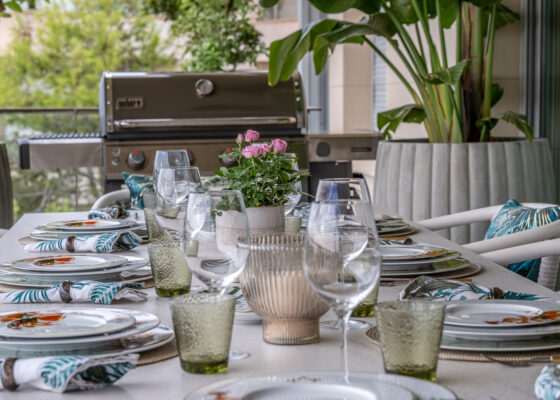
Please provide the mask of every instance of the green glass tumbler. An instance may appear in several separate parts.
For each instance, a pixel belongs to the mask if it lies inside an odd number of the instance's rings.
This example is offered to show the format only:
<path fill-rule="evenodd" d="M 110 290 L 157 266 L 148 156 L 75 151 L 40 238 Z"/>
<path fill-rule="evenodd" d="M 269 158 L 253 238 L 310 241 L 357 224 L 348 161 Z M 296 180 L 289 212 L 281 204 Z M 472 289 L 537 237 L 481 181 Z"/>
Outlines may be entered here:
<path fill-rule="evenodd" d="M 445 315 L 445 304 L 440 302 L 418 301 L 400 301 L 398 302 L 386 302 L 377 304 L 375 308 L 385 371 L 391 373 L 410 376 L 435 382 L 437 365 Z"/>
<path fill-rule="evenodd" d="M 380 284 L 380 280 L 378 280 L 374 288 L 362 302 L 360 302 L 358 306 L 352 311 L 351 317 L 355 317 L 359 318 L 368 317 L 374 316 L 375 312 L 375 306 L 377 303 L 378 295 Z"/>
<path fill-rule="evenodd" d="M 156 294 L 161 297 L 172 297 L 189 293 L 192 278 L 192 274 L 185 261 L 182 250 L 183 242 L 178 240 L 169 240 L 167 241 L 157 241 L 148 244 L 149 258 L 153 276 Z"/>
<path fill-rule="evenodd" d="M 200 374 L 211 374 L 223 372 L 227 369 L 231 342 L 235 307 L 235 299 L 230 295 L 215 293 L 198 293 L 177 297 L 172 301 L 171 309 L 174 329 L 181 365 L 185 372 Z"/>

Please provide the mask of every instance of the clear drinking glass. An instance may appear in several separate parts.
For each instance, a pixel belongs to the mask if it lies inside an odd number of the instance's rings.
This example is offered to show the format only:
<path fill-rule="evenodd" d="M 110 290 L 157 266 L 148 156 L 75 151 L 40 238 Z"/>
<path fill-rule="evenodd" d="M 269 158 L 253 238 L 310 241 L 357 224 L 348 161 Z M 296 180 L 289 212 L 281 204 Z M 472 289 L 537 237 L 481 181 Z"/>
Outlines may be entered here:
<path fill-rule="evenodd" d="M 378 295 L 380 284 L 380 279 L 378 279 L 374 287 L 371 292 L 367 295 L 365 299 L 363 300 L 356 306 L 352 312 L 351 317 L 359 317 L 361 318 L 374 316 L 375 312 L 375 308 L 374 308 L 377 303 Z M 362 253 L 362 254 L 356 258 L 353 262 L 358 263 L 377 263 L 377 249 L 372 250 L 369 246 Z M 351 322 L 352 320 L 348 321 Z"/>
<path fill-rule="evenodd" d="M 304 256 L 304 272 L 310 285 L 329 305 L 337 315 L 340 321 L 341 343 L 343 367 L 347 375 L 346 340 L 347 322 L 353 309 L 370 293 L 379 279 L 381 264 L 381 256 L 375 247 L 370 248 L 369 253 L 371 257 L 370 262 L 353 262 L 365 250 L 368 243 L 371 228 L 364 222 L 361 210 L 368 207 L 372 207 L 370 202 L 355 200 L 339 200 L 315 202 L 311 205 Z"/>
<path fill-rule="evenodd" d="M 173 236 L 167 233 L 163 227 L 158 220 L 157 215 L 157 200 L 156 193 L 144 193 L 143 197 L 144 203 L 144 209 L 143 209 L 148 236 L 148 241 L 151 242 L 163 240 L 173 240 Z"/>
<path fill-rule="evenodd" d="M 362 200 L 371 204 L 371 200 L 366 180 L 360 178 L 330 178 L 326 179 L 321 179 L 318 184 L 315 201 L 332 200 Z M 373 207 L 366 206 L 365 210 L 360 210 L 362 221 L 370 227 L 370 237 L 368 246 L 376 247 L 378 238 Z M 364 321 L 350 319 L 348 325 L 348 329 L 367 329 L 372 325 Z M 327 329 L 340 329 L 340 321 L 323 321 L 320 328 Z M 373 304 L 367 307 L 373 312 Z"/>
<path fill-rule="evenodd" d="M 222 372 L 227 370 L 231 342 L 235 305 L 235 301 L 232 296 L 216 293 L 198 293 L 175 298 L 171 305 L 171 310 L 175 335 L 181 363 L 183 370 L 190 373 L 211 374 Z"/>
<path fill-rule="evenodd" d="M 171 150 L 158 150 L 155 155 L 153 173 L 153 183 L 155 188 L 157 185 L 159 174 L 161 168 L 176 167 L 186 167 L 190 166 L 188 155 L 186 149 L 175 149 Z"/>
<path fill-rule="evenodd" d="M 184 222 L 189 193 L 196 191 L 202 191 L 202 185 L 199 171 L 197 167 L 166 167 L 160 169 L 157 187 L 157 209 L 158 221 L 164 228 L 166 232 L 176 239 L 181 239 L 183 236 Z"/>
<path fill-rule="evenodd" d="M 161 297 L 172 297 L 184 294 L 189 293 L 192 278 L 192 274 L 186 264 L 182 251 L 183 245 L 182 241 L 157 241 L 148 244 L 148 250 L 156 294 Z"/>
<path fill-rule="evenodd" d="M 249 236 L 249 227 L 247 215 L 242 195 L 239 191 L 229 190 L 211 190 L 203 193 L 192 193 L 189 197 L 186 216 L 185 229 L 185 242 L 184 253 L 187 264 L 194 274 L 204 283 L 208 286 L 208 290 L 212 292 L 223 292 L 240 275 L 248 260 L 250 250 L 237 245 L 237 239 Z"/>
<path fill-rule="evenodd" d="M 385 371 L 391 373 L 410 376 L 435 382 L 438 358 L 445 315 L 445 304 L 440 302 L 417 301 L 382 302 L 376 305 L 376 314 Z"/>
<path fill-rule="evenodd" d="M 292 212 L 295 207 L 300 201 L 302 196 L 301 191 L 302 193 L 302 185 L 301 181 L 295 183 L 293 187 L 296 193 L 288 195 L 288 202 L 284 203 L 285 213 L 287 215 Z M 292 166 L 293 171 L 299 171 L 299 168 L 296 155 L 295 153 L 284 153 L 290 159 Z"/>

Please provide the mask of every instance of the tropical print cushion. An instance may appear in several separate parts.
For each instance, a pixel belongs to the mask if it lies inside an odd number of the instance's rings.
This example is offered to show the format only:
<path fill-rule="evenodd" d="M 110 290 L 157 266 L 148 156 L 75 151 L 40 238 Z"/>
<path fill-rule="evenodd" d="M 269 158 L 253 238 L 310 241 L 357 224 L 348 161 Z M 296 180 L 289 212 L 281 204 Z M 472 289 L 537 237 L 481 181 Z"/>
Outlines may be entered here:
<path fill-rule="evenodd" d="M 154 192 L 153 181 L 152 177 L 136 174 L 131 174 L 127 172 L 122 172 L 123 178 L 130 192 L 131 202 L 131 207 L 143 209 L 144 208 L 143 199 L 143 194 L 147 192 Z"/>
<path fill-rule="evenodd" d="M 560 206 L 535 209 L 521 205 L 516 199 L 510 199 L 501 209 L 492 221 L 484 239 L 489 239 L 523 231 L 548 224 L 557 220 L 560 218 Z M 541 260 L 536 259 L 508 265 L 507 268 L 531 280 L 536 282 L 538 278 Z"/>

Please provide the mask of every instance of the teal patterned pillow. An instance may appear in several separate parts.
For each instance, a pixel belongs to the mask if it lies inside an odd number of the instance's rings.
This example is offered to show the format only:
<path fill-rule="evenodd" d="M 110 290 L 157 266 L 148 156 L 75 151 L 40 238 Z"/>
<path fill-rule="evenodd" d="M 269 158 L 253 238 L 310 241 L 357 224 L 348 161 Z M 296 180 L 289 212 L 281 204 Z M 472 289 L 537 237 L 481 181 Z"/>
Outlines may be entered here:
<path fill-rule="evenodd" d="M 560 207 L 556 206 L 539 209 L 535 209 L 523 206 L 516 199 L 510 199 L 498 213 L 492 221 L 484 239 L 488 239 L 523 231 L 548 224 L 559 219 L 560 215 Z M 508 265 L 507 268 L 531 280 L 536 282 L 538 277 L 541 260 L 536 259 Z"/>
<path fill-rule="evenodd" d="M 131 202 L 131 207 L 143 209 L 144 207 L 142 195 L 146 192 L 154 192 L 154 189 L 152 181 L 152 177 L 146 176 L 145 175 L 131 174 L 126 172 L 122 172 L 123 178 L 130 192 Z"/>

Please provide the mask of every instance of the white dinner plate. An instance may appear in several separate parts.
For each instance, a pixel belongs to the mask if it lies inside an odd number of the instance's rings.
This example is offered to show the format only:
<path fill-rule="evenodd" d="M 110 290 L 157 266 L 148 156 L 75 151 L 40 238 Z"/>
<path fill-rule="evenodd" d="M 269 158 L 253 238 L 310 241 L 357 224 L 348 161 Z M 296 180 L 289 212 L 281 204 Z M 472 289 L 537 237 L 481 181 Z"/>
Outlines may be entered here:
<path fill-rule="evenodd" d="M 70 253 L 68 254 L 62 254 L 41 256 L 14 261 L 11 265 L 17 269 L 29 271 L 54 272 L 79 272 L 105 269 L 122 265 L 128 260 L 124 257 L 108 254 L 78 254 Z"/>
<path fill-rule="evenodd" d="M 379 250 L 382 256 L 384 262 L 395 261 L 393 262 L 408 261 L 415 261 L 421 259 L 431 259 L 445 255 L 448 251 L 446 249 L 434 246 L 424 245 L 387 245 L 383 246 L 379 246 Z"/>
<path fill-rule="evenodd" d="M 0 358 L 6 358 L 10 357 L 25 358 L 42 357 L 63 355 L 82 356 L 105 357 L 121 355 L 131 353 L 139 353 L 157 348 L 165 345 L 171 341 L 174 337 L 173 330 L 163 325 L 160 325 L 152 329 L 120 340 L 115 340 L 107 344 L 78 349 L 71 349 L 63 347 L 57 348 L 53 348 L 49 346 L 32 350 L 11 348 L 13 349 L 0 348 Z"/>
<path fill-rule="evenodd" d="M 446 313 L 445 324 L 473 327 L 498 328 L 506 328 L 523 327 L 548 324 L 560 321 L 560 304 L 532 301 L 502 300 L 469 300 L 471 301 L 450 302 L 446 308 Z"/>
<path fill-rule="evenodd" d="M 461 257 L 461 253 L 457 251 L 449 251 L 441 256 L 430 259 L 412 260 L 408 261 L 404 260 L 395 261 L 387 260 L 383 259 L 382 266 L 383 269 L 395 269 L 393 270 L 401 269 L 405 269 L 409 268 L 413 266 L 423 265 L 427 265 L 438 262 L 447 261 L 453 260 Z"/>
<path fill-rule="evenodd" d="M 340 372 L 295 372 L 291 373 L 280 373 L 272 375 L 237 378 L 219 381 L 196 390 L 186 396 L 184 400 L 200 400 L 214 398 L 210 393 L 227 392 L 228 398 L 259 399 L 339 399 L 343 398 L 352 399 L 385 399 L 452 400 L 456 400 L 456 396 L 449 390 L 439 385 L 423 380 L 392 374 L 378 374 L 354 372 L 349 373 L 350 386 L 344 383 L 344 375 Z"/>
<path fill-rule="evenodd" d="M 396 232 L 404 230 L 408 228 L 409 228 L 409 224 L 402 222 L 394 222 L 396 223 L 386 225 L 378 226 L 377 229 L 379 234 L 384 234 Z"/>
<path fill-rule="evenodd" d="M 560 348 L 560 338 L 553 339 L 549 338 L 544 339 L 526 340 L 515 341 L 511 340 L 498 340 L 492 341 L 476 339 L 464 339 L 443 335 L 442 338 L 441 349 L 448 350 L 453 350 L 479 352 L 522 352 L 529 351 L 548 350 Z"/>
<path fill-rule="evenodd" d="M 0 284 L 16 287 L 33 288 L 48 288 L 61 283 L 67 280 L 74 281 L 84 280 L 83 276 L 68 275 L 64 276 L 48 276 L 44 277 L 38 276 L 31 276 L 11 274 L 0 274 Z M 126 282 L 130 283 L 137 282 L 143 282 L 152 279 L 152 272 L 150 267 L 141 267 L 115 273 L 101 274 L 94 276 L 87 277 L 98 282 Z"/>
<path fill-rule="evenodd" d="M 532 340 L 548 338 L 560 339 L 560 324 L 550 324 L 542 326 L 536 326 L 519 328 L 497 329 L 459 326 L 451 325 L 445 325 L 443 332 L 447 336 L 451 337 L 476 340 L 488 340 L 492 341 L 503 340 Z"/>
<path fill-rule="evenodd" d="M 5 338 L 45 339 L 50 338 L 68 338 L 107 334 L 125 329 L 135 324 L 135 319 L 128 314 L 120 313 L 109 310 L 92 308 L 83 310 L 71 309 L 62 309 L 27 311 L 8 311 L 0 314 L 0 337 Z"/>
<path fill-rule="evenodd" d="M 137 222 L 133 220 L 103 219 L 78 219 L 74 220 L 68 220 L 52 222 L 46 224 L 47 227 L 65 231 L 88 231 L 111 230 L 116 230 L 128 228 L 137 225 Z"/>
<path fill-rule="evenodd" d="M 122 340 L 149 330 L 158 326 L 160 322 L 159 318 L 152 314 L 135 310 L 123 309 L 111 309 L 111 311 L 127 315 L 133 318 L 136 322 L 131 326 L 123 330 L 103 335 L 58 339 L 28 339 L 20 338 L 6 339 L 0 338 L 0 348 L 15 351 L 15 350 L 36 351 L 49 349 L 54 351 L 67 350 L 75 350 L 108 345 L 112 342 Z M 76 308 L 75 310 L 90 310 L 86 309 Z"/>
<path fill-rule="evenodd" d="M 115 267 L 97 270 L 88 270 L 81 272 L 77 271 L 67 272 L 50 272 L 46 273 L 41 271 L 29 271 L 19 270 L 12 267 L 4 267 L 0 266 L 0 275 L 7 275 L 24 276 L 44 278 L 63 277 L 70 280 L 75 277 L 87 277 L 91 279 L 98 276 L 104 276 L 110 274 L 115 274 L 124 271 L 136 269 L 148 265 L 148 260 L 143 260 L 141 261 L 131 262 L 127 261 L 125 264 Z"/>
<path fill-rule="evenodd" d="M 470 261 L 462 258 L 459 258 L 448 261 L 443 261 L 434 263 L 415 266 L 407 266 L 407 268 L 388 270 L 382 265 L 381 277 L 411 277 L 425 275 L 435 275 L 460 270 L 472 264 Z"/>

